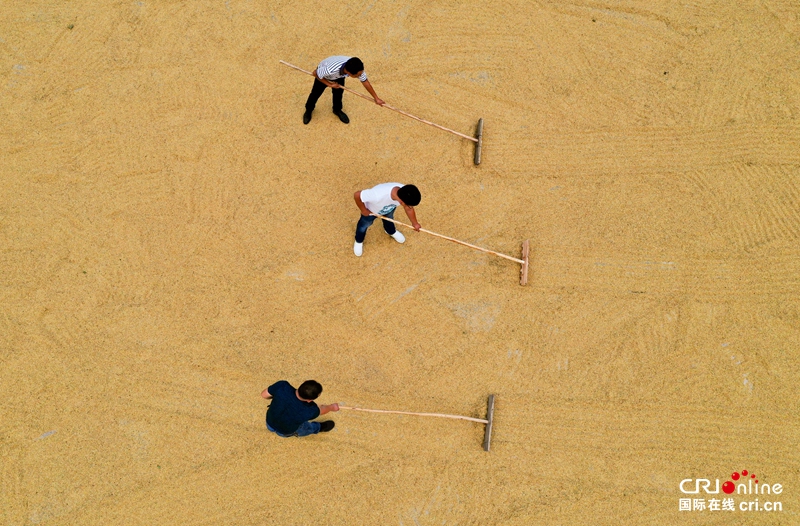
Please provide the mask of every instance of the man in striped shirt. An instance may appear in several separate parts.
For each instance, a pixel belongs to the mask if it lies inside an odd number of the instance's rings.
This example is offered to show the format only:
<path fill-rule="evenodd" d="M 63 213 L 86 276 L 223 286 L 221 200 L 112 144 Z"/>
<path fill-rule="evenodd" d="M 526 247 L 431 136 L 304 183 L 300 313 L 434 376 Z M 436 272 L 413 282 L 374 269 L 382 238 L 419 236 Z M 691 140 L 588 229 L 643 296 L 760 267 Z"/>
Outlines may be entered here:
<path fill-rule="evenodd" d="M 305 106 L 306 110 L 303 116 L 303 124 L 308 124 L 312 117 L 312 113 L 319 98 L 327 87 L 332 88 L 333 111 L 344 124 L 349 123 L 349 118 L 342 110 L 343 87 L 347 76 L 359 79 L 378 105 L 383 105 L 384 101 L 378 97 L 365 74 L 363 62 L 358 57 L 338 56 L 332 56 L 323 60 L 318 66 L 314 72 L 315 81 Z"/>

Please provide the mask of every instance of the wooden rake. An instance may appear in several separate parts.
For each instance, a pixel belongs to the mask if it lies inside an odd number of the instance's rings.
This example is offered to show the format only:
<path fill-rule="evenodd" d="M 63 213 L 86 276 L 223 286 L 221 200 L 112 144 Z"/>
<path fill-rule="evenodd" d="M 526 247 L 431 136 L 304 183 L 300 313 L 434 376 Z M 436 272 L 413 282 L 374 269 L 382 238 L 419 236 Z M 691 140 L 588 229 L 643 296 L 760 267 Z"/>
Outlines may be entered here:
<path fill-rule="evenodd" d="M 431 126 L 456 135 L 460 137 L 471 141 L 475 143 L 474 160 L 474 165 L 479 165 L 481 162 L 483 126 L 483 118 L 480 118 L 477 125 L 476 136 L 472 137 L 426 120 L 413 115 L 385 103 L 382 107 L 386 108 L 418 121 Z M 303 69 L 280 59 L 281 64 L 312 76 L 315 75 L 311 72 Z M 346 87 L 342 86 L 341 88 L 355 95 L 373 102 L 372 98 Z"/>
<path fill-rule="evenodd" d="M 466 246 L 470 248 L 484 252 L 512 261 L 519 263 L 521 265 L 520 276 L 520 285 L 525 286 L 528 280 L 529 256 L 529 240 L 524 240 L 522 244 L 522 259 L 515 258 L 511 256 L 484 248 L 424 229 L 421 227 L 419 231 L 424 233 Z M 407 224 L 388 217 L 373 213 L 371 215 L 393 223 L 401 225 L 413 229 L 413 226 Z"/>
<path fill-rule="evenodd" d="M 487 419 L 482 419 L 458 415 L 454 415 L 433 413 L 425 413 L 398 411 L 389 410 L 369 409 L 349 406 L 339 405 L 339 409 L 344 409 L 367 412 L 378 413 L 385 413 L 444 418 L 465 420 L 475 422 L 486 424 L 484 437 L 483 448 L 486 452 L 490 451 L 495 395 L 493 394 L 488 396 L 487 409 Z"/>

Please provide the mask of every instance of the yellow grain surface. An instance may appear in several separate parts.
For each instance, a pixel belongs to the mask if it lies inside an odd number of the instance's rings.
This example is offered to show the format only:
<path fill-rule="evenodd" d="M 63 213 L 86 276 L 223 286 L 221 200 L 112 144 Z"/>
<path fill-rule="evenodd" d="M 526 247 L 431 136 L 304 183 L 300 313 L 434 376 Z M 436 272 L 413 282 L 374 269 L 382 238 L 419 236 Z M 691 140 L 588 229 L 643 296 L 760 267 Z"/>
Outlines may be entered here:
<path fill-rule="evenodd" d="M 346 0 L 337 3 L 233 0 L 74 2 L 5 2 L 0 27 L 0 524 L 265 525 L 800 524 L 800 364 L 800 8 L 795 1 L 500 1 L 494 2 Z M 283 378 L 297 385 L 310 377 L 323 383 L 322 403 L 484 417 L 487 395 L 497 394 L 492 453 L 482 452 L 483 427 L 477 423 L 341 411 L 334 432 L 303 439 L 279 439 L 265 430 L 262 388 Z M 355 190 L 394 180 L 418 184 L 424 196 L 417 215 L 427 229 L 518 257 L 522 239 L 531 239 L 530 285 L 519 287 L 517 264 L 408 230 L 402 247 L 373 227 L 360 260 L 350 250 L 358 213 L 350 197 Z M 311 78 L 280 65 L 280 58 L 309 69 L 331 54 L 360 55 L 378 95 L 400 109 L 468 134 L 485 118 L 483 165 L 472 166 L 472 143 L 345 94 L 348 127 L 330 113 L 330 93 L 324 94 L 308 127 L 300 121 Z M 743 468 L 784 487 L 781 513 L 677 511 L 682 478 L 720 478 Z"/>

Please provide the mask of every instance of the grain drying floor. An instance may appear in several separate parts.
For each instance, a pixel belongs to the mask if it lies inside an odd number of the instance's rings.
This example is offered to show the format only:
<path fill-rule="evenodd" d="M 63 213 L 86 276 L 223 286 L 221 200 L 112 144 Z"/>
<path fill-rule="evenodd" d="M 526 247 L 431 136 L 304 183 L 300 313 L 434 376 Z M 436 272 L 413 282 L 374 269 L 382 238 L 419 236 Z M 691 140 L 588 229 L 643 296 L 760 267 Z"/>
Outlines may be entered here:
<path fill-rule="evenodd" d="M 796 2 L 548 1 L 346 1 L 335 3 L 233 0 L 76 2 L 13 1 L 0 16 L 0 434 L 2 524 L 207 524 L 266 525 L 799 524 L 800 287 L 800 9 Z M 482 425 L 465 422 L 340 412 L 332 434 L 286 441 L 265 432 L 262 389 L 279 378 L 298 383 L 309 377 L 326 386 L 320 402 L 483 417 L 487 394 L 497 394 L 493 452 L 481 451 Z M 518 286 L 518 265 L 410 231 L 402 247 L 373 227 L 360 260 L 352 255 L 353 191 L 394 180 L 417 184 L 424 194 L 417 217 L 432 230 L 516 256 L 525 237 L 533 244 L 529 287 Z M 468 134 L 485 117 L 483 165 L 472 166 L 472 144 L 345 94 L 351 125 L 338 123 L 325 93 L 309 126 L 300 121 L 311 78 L 279 65 L 280 58 L 309 69 L 332 53 L 361 56 L 378 94 L 399 108 Z M 783 486 L 783 512 L 679 511 L 681 479 L 720 478 L 744 468 Z"/>

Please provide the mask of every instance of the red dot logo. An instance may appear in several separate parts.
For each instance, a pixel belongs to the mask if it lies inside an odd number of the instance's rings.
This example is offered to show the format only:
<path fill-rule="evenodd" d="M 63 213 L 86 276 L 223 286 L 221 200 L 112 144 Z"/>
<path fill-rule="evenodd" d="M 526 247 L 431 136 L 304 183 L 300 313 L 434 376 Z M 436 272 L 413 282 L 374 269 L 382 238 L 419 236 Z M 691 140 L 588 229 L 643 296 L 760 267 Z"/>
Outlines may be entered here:
<path fill-rule="evenodd" d="M 750 473 L 746 470 L 742 470 L 741 473 L 737 472 L 732 473 L 731 478 L 735 481 L 740 479 L 740 477 L 745 477 L 749 474 L 751 479 L 754 479 L 756 484 L 758 483 L 758 480 L 755 480 L 756 476 L 754 473 Z M 735 484 L 730 481 L 726 481 L 722 486 L 724 493 L 729 494 L 733 493 L 735 490 Z"/>
<path fill-rule="evenodd" d="M 733 482 L 727 481 L 722 485 L 722 489 L 724 493 L 729 494 L 733 493 L 735 489 L 735 486 Z"/>

